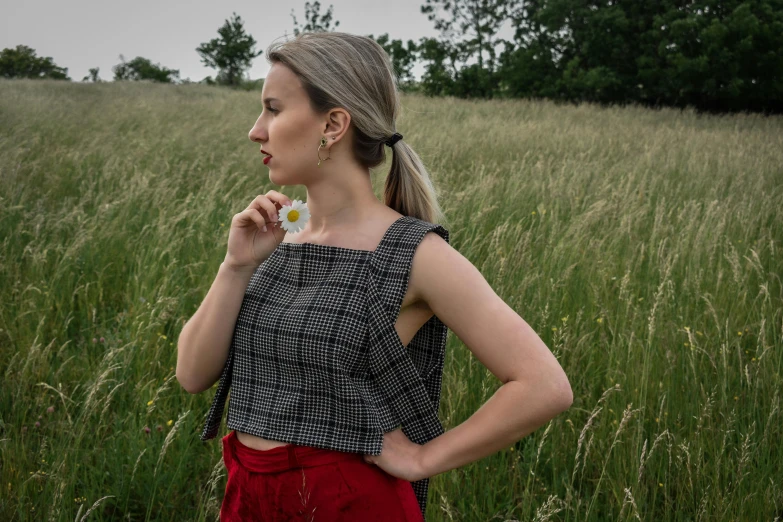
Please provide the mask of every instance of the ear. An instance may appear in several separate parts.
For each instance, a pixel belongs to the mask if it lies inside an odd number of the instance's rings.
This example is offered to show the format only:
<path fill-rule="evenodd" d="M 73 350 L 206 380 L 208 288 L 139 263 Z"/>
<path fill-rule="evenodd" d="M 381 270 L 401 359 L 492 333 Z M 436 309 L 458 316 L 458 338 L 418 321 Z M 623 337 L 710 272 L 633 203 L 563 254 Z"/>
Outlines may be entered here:
<path fill-rule="evenodd" d="M 330 145 L 340 141 L 347 132 L 350 126 L 351 118 L 350 114 L 344 108 L 335 108 L 330 110 L 326 117 L 326 124 L 322 135 L 326 136 L 328 143 L 326 147 L 328 149 Z"/>

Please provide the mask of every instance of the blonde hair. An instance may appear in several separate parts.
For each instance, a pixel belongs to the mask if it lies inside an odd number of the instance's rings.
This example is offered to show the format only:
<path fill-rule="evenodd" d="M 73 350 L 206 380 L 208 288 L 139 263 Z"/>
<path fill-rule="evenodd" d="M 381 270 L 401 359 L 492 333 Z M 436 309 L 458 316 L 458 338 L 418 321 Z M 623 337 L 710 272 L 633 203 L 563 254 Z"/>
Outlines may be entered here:
<path fill-rule="evenodd" d="M 279 62 L 290 68 L 300 80 L 316 113 L 323 114 L 334 108 L 343 108 L 350 114 L 355 138 L 353 145 L 354 156 L 358 162 L 369 169 L 382 164 L 386 159 L 385 142 L 397 131 L 395 123 L 400 109 L 400 97 L 391 59 L 382 46 L 371 38 L 342 32 L 302 32 L 293 39 L 273 42 L 266 50 L 266 57 L 270 65 Z M 385 204 L 399 213 L 433 223 L 440 223 L 445 219 L 438 202 L 438 194 L 419 156 L 403 139 L 392 145 L 392 160 L 384 191 Z"/>

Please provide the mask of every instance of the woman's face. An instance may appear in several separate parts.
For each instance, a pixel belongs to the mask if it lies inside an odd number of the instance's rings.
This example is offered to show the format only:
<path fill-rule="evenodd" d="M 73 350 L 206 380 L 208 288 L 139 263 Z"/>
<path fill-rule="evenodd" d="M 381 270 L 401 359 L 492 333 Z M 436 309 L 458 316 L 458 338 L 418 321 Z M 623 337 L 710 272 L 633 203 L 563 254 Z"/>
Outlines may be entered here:
<path fill-rule="evenodd" d="M 308 97 L 297 76 L 284 64 L 277 62 L 272 65 L 265 79 L 261 95 L 263 106 L 263 110 L 249 133 L 249 139 L 260 144 L 260 148 L 272 156 L 265 165 L 269 168 L 270 181 L 278 185 L 288 185 L 303 184 L 317 172 L 319 142 L 327 129 L 325 117 L 313 113 Z M 327 157 L 331 154 L 324 147 L 320 152 L 322 159 Z"/>

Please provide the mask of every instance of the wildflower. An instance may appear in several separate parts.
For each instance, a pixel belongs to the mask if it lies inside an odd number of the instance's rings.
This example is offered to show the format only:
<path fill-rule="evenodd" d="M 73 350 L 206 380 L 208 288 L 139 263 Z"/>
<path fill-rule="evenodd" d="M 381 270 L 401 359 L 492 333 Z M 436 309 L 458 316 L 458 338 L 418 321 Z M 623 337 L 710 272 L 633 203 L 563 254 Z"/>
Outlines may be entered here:
<path fill-rule="evenodd" d="M 147 406 L 148 406 L 152 405 L 153 401 L 154 400 L 151 400 L 147 402 Z"/>
<path fill-rule="evenodd" d="M 737 332 L 738 336 L 742 336 L 744 334 L 740 331 Z"/>
<path fill-rule="evenodd" d="M 50 414 L 54 412 L 55 409 L 54 406 L 49 406 L 46 411 Z"/>
<path fill-rule="evenodd" d="M 166 424 L 168 425 L 166 426 L 171 426 L 173 422 L 173 420 L 168 420 Z"/>
<path fill-rule="evenodd" d="M 162 432 L 163 430 L 163 426 L 159 424 L 156 427 L 156 428 L 158 432 Z"/>
<path fill-rule="evenodd" d="M 738 401 L 738 396 L 734 396 L 734 400 L 737 401 Z"/>
<path fill-rule="evenodd" d="M 684 346 L 688 347 L 689 345 L 689 343 L 688 342 L 684 342 Z"/>
<path fill-rule="evenodd" d="M 41 423 L 38 421 L 35 422 L 35 427 L 38 428 L 41 426 Z"/>
<path fill-rule="evenodd" d="M 100 337 L 99 341 L 101 342 L 99 343 L 103 343 L 105 342 L 105 338 L 104 337 Z"/>
<path fill-rule="evenodd" d="M 552 327 L 552 331 L 557 331 L 557 328 L 556 327 Z"/>
<path fill-rule="evenodd" d="M 686 332 L 690 332 L 690 328 L 687 326 L 684 327 L 684 328 Z"/>
<path fill-rule="evenodd" d="M 601 318 L 600 316 L 596 321 L 598 322 L 596 323 L 602 324 L 603 320 L 602 316 Z"/>
<path fill-rule="evenodd" d="M 305 203 L 298 199 L 293 201 L 291 205 L 283 205 L 279 212 L 279 220 L 280 226 L 288 232 L 294 233 L 303 229 L 310 216 L 309 210 Z"/>
<path fill-rule="evenodd" d="M 561 318 L 562 322 L 565 322 L 563 323 L 567 322 L 569 316 L 564 316 L 566 317 Z"/>
<path fill-rule="evenodd" d="M 659 483 L 659 487 L 662 487 L 664 485 L 661 483 Z"/>
<path fill-rule="evenodd" d="M 532 211 L 531 215 L 536 215 L 536 212 L 534 211 Z"/>
<path fill-rule="evenodd" d="M 148 434 L 152 431 L 151 430 L 148 426 L 145 426 L 143 429 L 144 432 Z"/>
<path fill-rule="evenodd" d="M 97 343 L 97 338 L 92 338 L 92 343 Z"/>

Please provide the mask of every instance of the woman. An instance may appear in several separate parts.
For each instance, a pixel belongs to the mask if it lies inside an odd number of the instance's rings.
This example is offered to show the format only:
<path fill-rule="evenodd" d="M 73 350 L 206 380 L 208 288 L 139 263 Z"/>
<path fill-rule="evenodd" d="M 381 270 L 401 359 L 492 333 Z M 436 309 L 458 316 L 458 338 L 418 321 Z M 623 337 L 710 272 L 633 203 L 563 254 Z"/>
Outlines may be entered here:
<path fill-rule="evenodd" d="M 201 393 L 220 380 L 201 440 L 216 436 L 230 387 L 227 427 L 233 430 L 222 439 L 228 479 L 220 520 L 424 520 L 428 478 L 485 457 L 516 442 L 568 408 L 573 400 L 569 382 L 558 362 L 530 326 L 497 296 L 474 266 L 451 246 L 430 178 L 419 157 L 396 130 L 399 97 L 390 60 L 382 47 L 370 38 L 338 32 L 304 33 L 289 41 L 271 44 L 266 56 L 272 66 L 262 86 L 263 110 L 248 136 L 261 146 L 272 183 L 307 187 L 307 212 L 296 217 L 298 206 L 282 193 L 271 189 L 233 217 L 226 256 L 203 303 L 183 329 L 178 342 L 177 379 L 189 393 Z M 467 421 L 444 433 L 437 416 L 446 337 L 448 327 L 504 385 Z M 383 204 L 373 194 L 369 170 L 384 163 L 387 145 L 393 153 Z"/>

